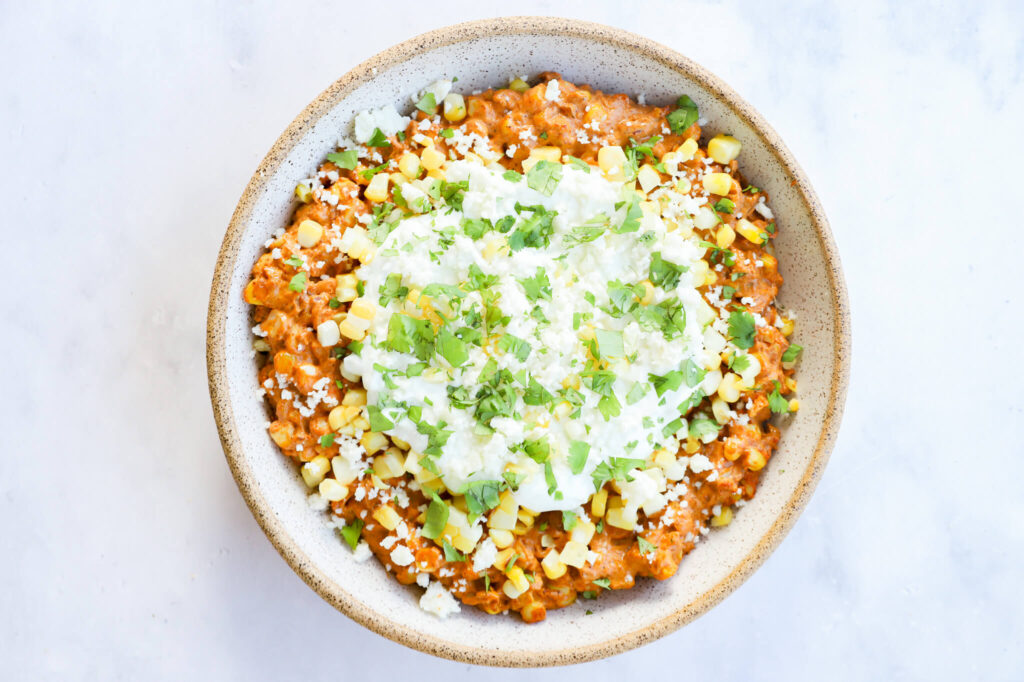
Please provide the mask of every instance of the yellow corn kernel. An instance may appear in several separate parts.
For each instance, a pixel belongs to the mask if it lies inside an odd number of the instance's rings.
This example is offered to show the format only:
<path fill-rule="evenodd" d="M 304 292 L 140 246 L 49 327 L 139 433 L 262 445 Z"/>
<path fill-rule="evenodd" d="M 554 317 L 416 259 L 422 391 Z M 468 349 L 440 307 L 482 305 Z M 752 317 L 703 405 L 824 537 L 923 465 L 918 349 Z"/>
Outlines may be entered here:
<path fill-rule="evenodd" d="M 636 511 L 623 506 L 621 507 L 609 508 L 605 516 L 606 523 L 611 526 L 626 530 L 633 530 L 637 520 L 637 515 Z"/>
<path fill-rule="evenodd" d="M 596 529 L 594 524 L 583 518 L 579 518 L 570 532 L 570 536 L 572 540 L 579 542 L 584 545 L 588 545 L 595 534 Z"/>
<path fill-rule="evenodd" d="M 369 320 L 349 315 L 339 326 L 339 331 L 341 335 L 354 340 L 361 340 L 365 335 L 369 326 Z"/>
<path fill-rule="evenodd" d="M 344 485 L 332 478 L 325 478 L 319 483 L 318 490 L 320 496 L 329 502 L 336 502 L 345 499 L 349 493 L 348 487 Z"/>
<path fill-rule="evenodd" d="M 381 455 L 373 459 L 373 470 L 376 475 L 383 480 L 399 477 L 405 473 L 404 466 L 404 458 L 400 450 L 393 447 L 388 449 Z"/>
<path fill-rule="evenodd" d="M 359 473 L 355 468 L 350 461 L 341 456 L 337 456 L 331 459 L 331 468 L 335 479 L 341 484 L 346 486 L 354 481 Z"/>
<path fill-rule="evenodd" d="M 529 158 L 540 160 L 544 160 L 552 162 L 559 162 L 561 158 L 561 149 L 553 146 L 544 146 L 542 147 L 536 147 L 530 151 Z"/>
<path fill-rule="evenodd" d="M 348 302 L 356 299 L 358 295 L 358 279 L 355 275 L 350 273 L 350 274 L 341 275 L 336 278 L 336 290 L 335 297 L 341 302 Z"/>
<path fill-rule="evenodd" d="M 556 550 L 551 550 L 544 558 L 541 562 L 541 566 L 545 574 L 549 579 L 554 580 L 563 576 L 567 570 L 567 565 L 561 561 L 559 554 Z"/>
<path fill-rule="evenodd" d="M 371 516 L 386 529 L 390 531 L 394 530 L 401 520 L 400 515 L 389 505 L 385 504 L 376 508 Z"/>
<path fill-rule="evenodd" d="M 639 170 L 637 174 L 637 179 L 641 188 L 645 193 L 650 192 L 661 183 L 661 175 L 649 164 L 644 164 Z"/>
<path fill-rule="evenodd" d="M 368 431 L 370 427 L 368 421 L 360 415 L 356 415 L 352 420 L 350 424 L 351 427 L 364 431 Z"/>
<path fill-rule="evenodd" d="M 325 477 L 330 468 L 330 461 L 326 456 L 320 455 L 305 463 L 301 468 L 300 472 L 304 481 L 309 488 L 316 488 Z"/>
<path fill-rule="evenodd" d="M 708 155 L 715 161 L 720 164 L 727 164 L 739 156 L 741 148 L 741 143 L 735 137 L 720 134 L 712 138 L 707 145 Z"/>
<path fill-rule="evenodd" d="M 796 381 L 791 377 L 785 377 L 784 384 L 788 392 L 795 392 L 797 388 Z"/>
<path fill-rule="evenodd" d="M 698 145 L 695 139 L 686 139 L 675 151 L 680 162 L 683 162 L 692 160 L 698 149 Z"/>
<path fill-rule="evenodd" d="M 507 572 L 507 579 L 502 588 L 504 593 L 511 599 L 515 599 L 530 588 L 530 584 L 525 575 L 524 571 L 519 566 L 515 566 Z"/>
<path fill-rule="evenodd" d="M 256 297 L 254 293 L 255 281 L 250 281 L 247 285 L 244 290 L 244 300 L 248 303 L 256 305 L 260 305 L 261 303 Z"/>
<path fill-rule="evenodd" d="M 733 181 L 730 175 L 726 173 L 705 173 L 702 178 L 702 183 L 705 190 L 709 193 L 723 196 L 728 195 L 732 188 Z"/>
<path fill-rule="evenodd" d="M 644 287 L 644 294 L 640 299 L 639 303 L 646 306 L 652 302 L 654 297 L 654 287 L 653 283 L 646 279 L 639 283 Z"/>
<path fill-rule="evenodd" d="M 349 314 L 368 320 L 372 320 L 375 316 L 377 311 L 376 306 L 372 301 L 367 298 L 358 298 L 351 303 L 349 310 Z"/>
<path fill-rule="evenodd" d="M 464 97 L 460 94 L 456 93 L 450 93 L 443 100 L 444 109 L 443 114 L 445 119 L 451 122 L 456 122 L 460 121 L 466 117 L 466 109 Z"/>
<path fill-rule="evenodd" d="M 591 513 L 596 518 L 602 518 L 605 514 L 607 505 L 608 493 L 608 489 L 602 488 L 593 495 L 591 499 Z"/>
<path fill-rule="evenodd" d="M 316 221 L 309 219 L 305 219 L 299 225 L 297 229 L 297 240 L 300 246 L 307 248 L 314 247 L 321 240 L 324 231 L 322 226 Z"/>
<path fill-rule="evenodd" d="M 309 203 L 313 197 L 312 189 L 307 185 L 303 183 L 299 183 L 295 188 L 294 192 L 299 201 L 303 203 Z"/>
<path fill-rule="evenodd" d="M 420 157 L 411 152 L 406 152 L 400 158 L 398 164 L 399 171 L 408 179 L 414 179 L 418 176 L 420 169 Z"/>
<path fill-rule="evenodd" d="M 340 331 L 337 323 L 332 320 L 327 320 L 316 327 L 317 339 L 320 345 L 326 348 L 336 345 L 340 339 Z"/>
<path fill-rule="evenodd" d="M 718 396 L 727 403 L 732 403 L 739 399 L 742 385 L 742 379 L 734 373 L 730 372 L 723 376 L 723 378 L 718 387 L 717 392 Z"/>
<path fill-rule="evenodd" d="M 518 512 L 517 517 L 522 524 L 527 527 L 532 527 L 536 516 L 536 514 L 525 508 L 521 507 Z"/>
<path fill-rule="evenodd" d="M 404 451 L 409 451 L 411 447 L 409 443 L 399 438 L 392 436 L 391 439 L 392 443 L 400 449 Z"/>
<path fill-rule="evenodd" d="M 729 525 L 733 518 L 733 511 L 731 507 L 726 506 L 721 508 L 720 512 L 711 518 L 710 525 L 714 527 L 723 527 Z"/>
<path fill-rule="evenodd" d="M 736 232 L 738 233 L 752 243 L 757 244 L 761 244 L 764 242 L 764 238 L 760 230 L 752 223 L 745 219 L 740 219 L 736 225 Z"/>
<path fill-rule="evenodd" d="M 728 403 L 717 396 L 712 402 L 712 413 L 716 421 L 720 424 L 726 424 L 730 418 L 730 409 Z"/>
<path fill-rule="evenodd" d="M 516 553 L 515 548 L 509 547 L 497 552 L 492 563 L 493 567 L 503 571 L 508 567 L 507 564 Z"/>
<path fill-rule="evenodd" d="M 373 454 L 386 448 L 388 444 L 387 437 L 378 432 L 370 432 L 363 433 L 360 443 L 368 454 Z"/>
<path fill-rule="evenodd" d="M 352 418 L 358 413 L 358 409 L 353 409 L 353 406 L 347 406 L 339 405 L 332 409 L 328 416 L 328 422 L 332 431 L 337 431 L 351 422 Z"/>
<path fill-rule="evenodd" d="M 800 403 L 798 399 L 794 398 L 789 401 L 788 406 L 790 412 L 797 412 L 800 407 Z"/>
<path fill-rule="evenodd" d="M 620 146 L 604 146 L 598 152 L 598 164 L 601 169 L 610 180 L 625 180 L 623 165 L 627 160 L 624 152 Z"/>
<path fill-rule="evenodd" d="M 587 546 L 574 540 L 570 540 L 559 553 L 559 558 L 564 564 L 578 568 L 582 568 L 586 560 L 588 550 Z"/>
<path fill-rule="evenodd" d="M 760 471 L 766 464 L 766 458 L 759 450 L 754 450 L 747 455 L 747 468 L 751 471 Z"/>
<path fill-rule="evenodd" d="M 514 508 L 510 510 L 500 506 L 492 511 L 488 519 L 488 526 L 493 529 L 511 531 L 515 530 L 518 519 L 518 509 Z"/>
<path fill-rule="evenodd" d="M 487 260 L 491 260 L 503 250 L 507 245 L 506 241 L 503 239 L 493 239 L 487 242 L 481 252 L 483 257 Z"/>
<path fill-rule="evenodd" d="M 508 88 L 514 91 L 519 93 L 523 93 L 527 91 L 530 87 L 528 83 L 524 80 L 520 78 L 515 78 L 510 81 Z"/>
<path fill-rule="evenodd" d="M 655 451 L 652 458 L 653 463 L 662 468 L 672 466 L 676 460 L 672 452 L 664 448 L 662 448 Z"/>
<path fill-rule="evenodd" d="M 386 201 L 390 176 L 388 173 L 377 173 L 371 180 L 369 184 L 366 188 L 364 194 L 367 199 L 371 201 L 380 203 Z"/>
<path fill-rule="evenodd" d="M 445 158 L 443 154 L 432 147 L 427 147 L 421 154 L 421 163 L 424 169 L 428 171 L 433 171 L 439 169 L 445 161 Z"/>
<path fill-rule="evenodd" d="M 788 318 L 783 317 L 781 332 L 786 336 L 791 336 L 795 329 L 795 320 Z"/>
<path fill-rule="evenodd" d="M 692 188 L 692 184 L 688 179 L 684 178 L 679 178 L 675 183 L 674 187 L 676 192 L 683 194 L 688 194 Z"/>
<path fill-rule="evenodd" d="M 736 233 L 730 225 L 724 223 L 718 230 L 716 234 L 716 243 L 719 248 L 725 249 L 732 245 L 735 240 Z"/>
<path fill-rule="evenodd" d="M 342 398 L 342 406 L 362 406 L 367 404 L 367 395 L 365 389 L 349 389 Z"/>
<path fill-rule="evenodd" d="M 489 536 L 496 546 L 500 549 L 509 547 L 513 544 L 515 537 L 512 532 L 506 530 L 494 529 L 493 528 L 488 531 Z"/>

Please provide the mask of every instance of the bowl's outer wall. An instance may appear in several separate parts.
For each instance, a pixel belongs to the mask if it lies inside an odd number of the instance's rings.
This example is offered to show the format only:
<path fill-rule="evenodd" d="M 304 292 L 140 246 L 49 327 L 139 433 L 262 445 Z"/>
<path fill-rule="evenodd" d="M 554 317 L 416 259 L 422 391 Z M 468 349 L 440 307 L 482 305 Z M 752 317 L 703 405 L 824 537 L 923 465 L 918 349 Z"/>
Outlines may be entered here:
<path fill-rule="evenodd" d="M 836 436 L 846 389 L 850 346 L 848 308 L 838 257 L 823 213 L 799 167 L 771 129 L 721 81 L 674 52 L 635 35 L 597 25 L 562 19 L 527 17 L 474 22 L 436 31 L 403 43 L 360 65 L 319 96 L 280 137 L 243 194 L 222 247 L 211 294 L 208 336 L 208 359 L 213 407 L 229 464 L 253 513 L 283 557 L 322 596 L 352 618 L 383 635 L 429 653 L 475 663 L 519 666 L 573 663 L 604 656 L 646 643 L 695 618 L 727 595 L 760 564 L 794 522 L 820 476 Z M 291 191 L 299 180 L 310 175 L 342 135 L 350 133 L 350 120 L 357 111 L 390 103 L 407 112 L 414 92 L 436 78 L 458 76 L 457 90 L 467 92 L 502 85 L 513 75 L 533 75 L 546 70 L 559 71 L 566 79 L 607 91 L 646 96 L 648 103 L 665 104 L 686 92 L 699 104 L 706 135 L 727 131 L 742 140 L 741 170 L 749 181 L 768 191 L 779 228 L 776 247 L 785 281 L 780 302 L 799 313 L 795 340 L 806 348 L 798 372 L 802 411 L 784 420 L 782 441 L 763 478 L 760 491 L 726 529 L 715 531 L 684 560 L 675 578 L 665 581 L 641 580 L 634 589 L 610 593 L 586 605 L 594 614 L 586 617 L 582 606 L 553 611 L 542 626 L 525 626 L 516 618 L 489 616 L 470 608 L 442 622 L 418 608 L 416 589 L 402 587 L 374 561 L 358 564 L 317 512 L 309 510 L 300 477 L 266 435 L 267 410 L 259 394 L 251 345 L 251 313 L 240 293 L 267 237 L 286 223 L 294 208 Z"/>

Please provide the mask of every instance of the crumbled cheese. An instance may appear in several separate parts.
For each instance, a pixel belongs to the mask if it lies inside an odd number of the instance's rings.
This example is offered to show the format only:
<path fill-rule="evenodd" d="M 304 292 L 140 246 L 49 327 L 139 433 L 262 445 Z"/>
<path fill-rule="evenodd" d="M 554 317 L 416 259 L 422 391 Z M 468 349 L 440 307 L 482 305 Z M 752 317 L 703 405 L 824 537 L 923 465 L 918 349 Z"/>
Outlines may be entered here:
<path fill-rule="evenodd" d="M 478 545 L 473 555 L 473 570 L 478 573 L 482 573 L 493 564 L 497 556 L 498 550 L 492 539 L 488 538 Z"/>
<path fill-rule="evenodd" d="M 436 581 L 430 583 L 426 590 L 420 599 L 419 604 L 423 610 L 433 614 L 440 618 L 444 618 L 461 610 L 458 602 L 449 591 L 445 589 L 441 583 Z"/>
<path fill-rule="evenodd" d="M 398 566 L 407 566 L 414 562 L 414 557 L 408 546 L 403 544 L 395 547 L 390 554 L 391 560 Z"/>
<path fill-rule="evenodd" d="M 545 99 L 549 101 L 557 101 L 560 96 L 560 88 L 558 79 L 554 79 L 547 82 L 545 93 Z"/>
<path fill-rule="evenodd" d="M 360 541 L 357 545 L 353 553 L 353 558 L 358 562 L 362 562 L 367 560 L 372 556 L 372 552 L 368 544 L 364 541 Z"/>
<path fill-rule="evenodd" d="M 356 140 L 361 143 L 366 143 L 372 137 L 374 129 L 378 128 L 386 135 L 391 136 L 404 129 L 411 120 L 407 117 L 400 115 L 392 105 L 386 105 L 378 109 L 359 112 L 356 116 L 354 122 L 354 135 Z M 381 158 L 378 153 L 377 158 Z"/>

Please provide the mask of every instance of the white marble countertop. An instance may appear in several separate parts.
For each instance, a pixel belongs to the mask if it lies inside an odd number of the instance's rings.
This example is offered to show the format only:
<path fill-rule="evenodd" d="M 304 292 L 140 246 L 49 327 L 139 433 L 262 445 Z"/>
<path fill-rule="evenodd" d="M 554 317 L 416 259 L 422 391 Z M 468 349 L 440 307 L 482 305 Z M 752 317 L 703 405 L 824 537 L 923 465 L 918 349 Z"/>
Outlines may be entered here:
<path fill-rule="evenodd" d="M 0 679 L 346 679 L 415 667 L 421 679 L 601 679 L 612 674 L 643 680 L 670 669 L 687 679 L 1019 679 L 1024 662 L 1024 604 L 1020 582 L 1024 557 L 1024 501 L 1017 471 L 1024 461 L 1021 248 L 1019 158 L 1024 152 L 1024 15 L 1019 4 L 841 3 L 795 2 L 769 11 L 756 3 L 651 2 L 638 12 L 620 2 L 519 2 L 516 12 L 576 16 L 635 30 L 684 52 L 721 76 L 765 114 L 809 173 L 830 216 L 846 269 L 854 320 L 853 378 L 842 432 L 825 477 L 801 520 L 763 568 L 722 604 L 690 626 L 645 648 L 585 666 L 534 673 L 473 668 L 412 652 L 360 628 L 319 599 L 281 560 L 247 511 L 221 455 L 207 394 L 203 345 L 208 288 L 217 249 L 235 202 L 264 152 L 297 112 L 331 81 L 377 50 L 431 28 L 482 16 L 479 1 L 441 3 L 173 3 L 159 10 L 156 3 L 7 3 L 0 12 L 0 150 L 6 246 L 0 344 L 5 361 L 0 470 Z"/>

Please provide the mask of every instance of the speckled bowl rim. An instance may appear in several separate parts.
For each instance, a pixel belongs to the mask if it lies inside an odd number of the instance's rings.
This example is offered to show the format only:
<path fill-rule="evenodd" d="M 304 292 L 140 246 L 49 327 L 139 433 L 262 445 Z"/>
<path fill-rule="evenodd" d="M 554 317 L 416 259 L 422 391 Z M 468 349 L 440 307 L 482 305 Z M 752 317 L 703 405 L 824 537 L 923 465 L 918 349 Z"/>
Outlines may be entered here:
<path fill-rule="evenodd" d="M 713 607 L 745 581 L 781 542 L 805 507 L 822 474 L 836 440 L 849 381 L 851 343 L 849 305 L 839 257 L 824 211 L 803 171 L 779 137 L 758 112 L 715 75 L 670 48 L 630 32 L 590 22 L 554 17 L 502 17 L 458 24 L 434 30 L 391 47 L 352 69 L 314 99 L 275 142 L 248 184 L 234 212 L 219 253 L 212 284 L 208 316 L 207 343 L 208 378 L 214 414 L 225 456 L 238 486 L 253 515 L 282 557 L 311 588 L 348 617 L 382 636 L 424 652 L 462 662 L 494 666 L 531 667 L 579 663 L 617 654 L 653 641 L 685 625 Z M 260 494 L 253 472 L 247 467 L 230 402 L 224 339 L 231 278 L 236 266 L 239 245 L 255 204 L 267 181 L 306 132 L 351 91 L 373 79 L 376 74 L 427 50 L 474 39 L 510 35 L 553 35 L 598 41 L 654 60 L 693 79 L 747 123 L 790 176 L 811 218 L 825 263 L 835 324 L 831 388 L 820 435 L 805 473 L 773 525 L 730 574 L 702 596 L 671 615 L 636 629 L 627 635 L 581 647 L 539 652 L 496 651 L 453 643 L 394 622 L 379 614 L 365 610 L 339 585 L 322 574 L 299 547 Z"/>

